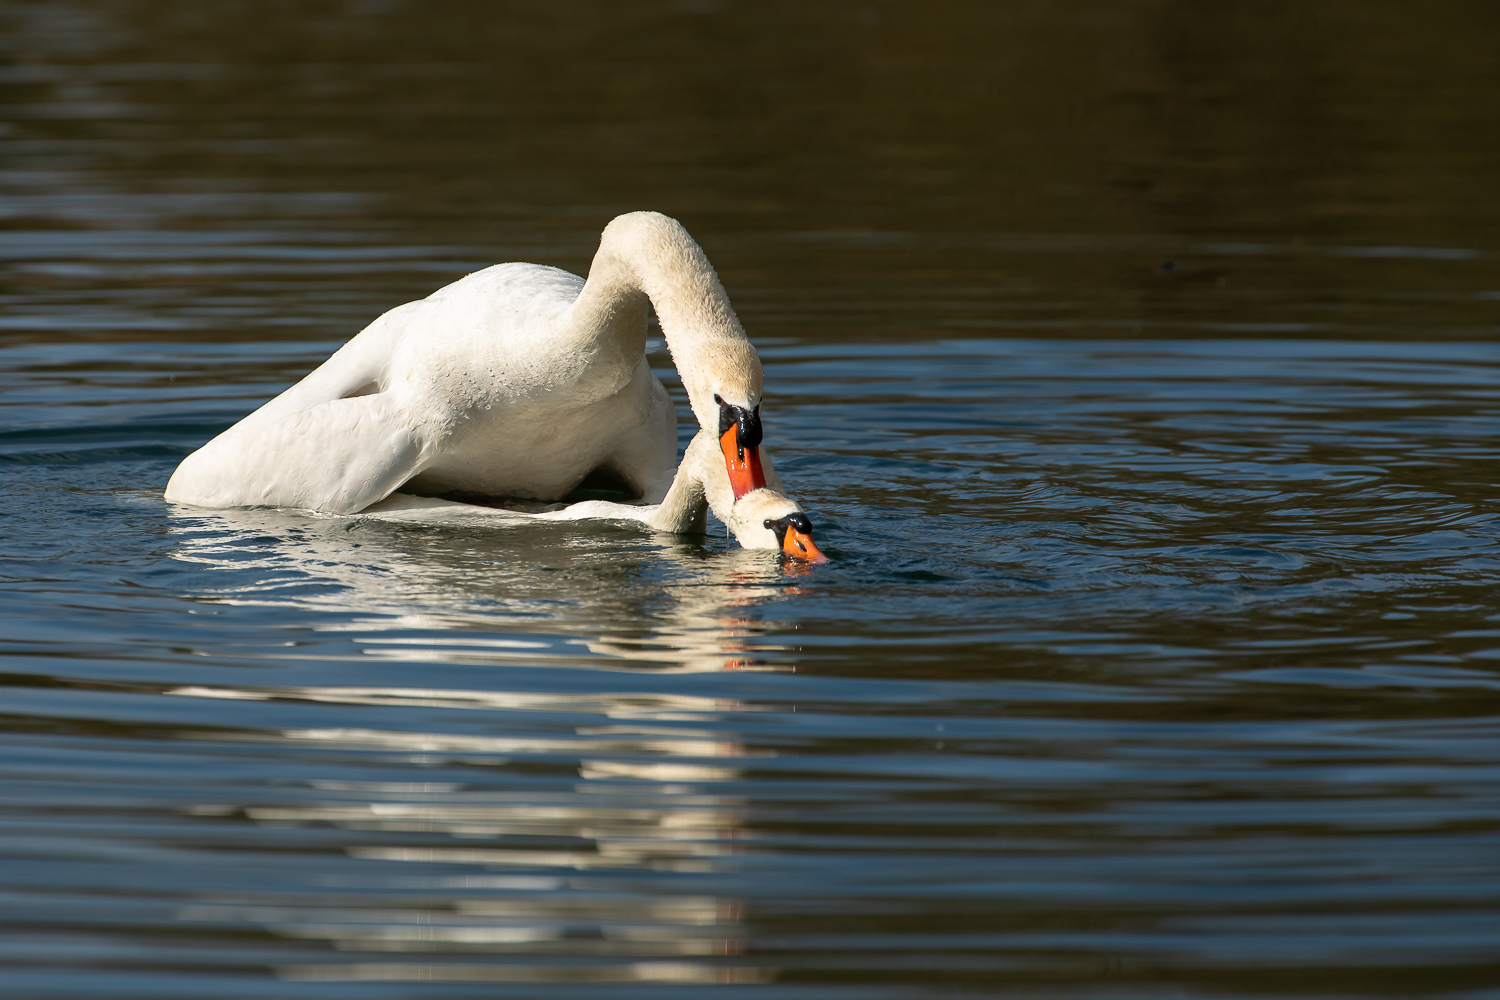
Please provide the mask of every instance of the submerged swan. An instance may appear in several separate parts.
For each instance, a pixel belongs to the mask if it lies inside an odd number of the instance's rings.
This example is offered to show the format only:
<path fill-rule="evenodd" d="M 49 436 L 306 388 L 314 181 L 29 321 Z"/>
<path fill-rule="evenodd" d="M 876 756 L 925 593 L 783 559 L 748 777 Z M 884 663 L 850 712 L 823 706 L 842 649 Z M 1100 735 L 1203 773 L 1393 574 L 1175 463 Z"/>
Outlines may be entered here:
<path fill-rule="evenodd" d="M 516 263 L 491 266 L 379 317 L 308 376 L 185 458 L 168 482 L 166 500 L 208 507 L 273 506 L 356 513 L 403 487 L 425 494 L 457 492 L 556 500 L 573 491 L 592 471 L 611 471 L 646 500 L 662 500 L 671 480 L 676 452 L 676 410 L 645 358 L 648 315 L 653 306 L 701 429 L 713 430 L 735 498 L 780 482 L 759 451 L 762 368 L 707 257 L 678 222 L 655 212 L 620 215 L 604 229 L 587 281 L 553 267 Z"/>
<path fill-rule="evenodd" d="M 736 499 L 721 456 L 719 441 L 714 433 L 701 430 L 689 445 L 665 498 L 657 505 L 635 505 L 601 501 L 582 501 L 560 510 L 530 513 L 483 507 L 446 500 L 397 493 L 363 511 L 381 519 L 441 523 L 454 520 L 629 520 L 661 531 L 703 534 L 709 509 L 728 526 L 735 538 L 747 549 L 777 549 L 791 558 L 819 563 L 828 561 L 813 540 L 811 523 L 801 507 L 778 490 L 767 487 L 757 488 Z"/>

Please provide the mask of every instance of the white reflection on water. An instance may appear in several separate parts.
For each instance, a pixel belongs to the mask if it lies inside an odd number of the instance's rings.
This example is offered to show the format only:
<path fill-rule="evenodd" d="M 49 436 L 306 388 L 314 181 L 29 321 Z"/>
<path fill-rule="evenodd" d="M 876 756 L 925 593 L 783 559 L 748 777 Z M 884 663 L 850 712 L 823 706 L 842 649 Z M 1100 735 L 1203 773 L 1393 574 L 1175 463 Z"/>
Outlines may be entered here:
<path fill-rule="evenodd" d="M 185 907 L 178 917 L 193 924 L 256 928 L 284 939 L 324 943 L 352 960 L 280 967 L 283 978 L 314 981 L 591 982 L 729 983 L 763 981 L 775 971 L 724 963 L 745 949 L 739 902 L 701 891 L 664 892 L 660 879 L 712 876 L 754 836 L 743 827 L 744 803 L 723 786 L 741 778 L 747 749 L 727 728 L 732 715 L 752 708 L 733 699 L 647 692 L 486 690 L 406 686 L 199 686 L 171 688 L 175 697 L 389 710 L 387 729 L 364 724 L 221 730 L 200 739 L 304 749 L 308 759 L 372 759 L 409 777 L 414 768 L 481 775 L 479 781 L 312 781 L 279 803 L 200 803 L 192 814 L 241 818 L 263 829 L 340 830 L 340 853 L 369 870 L 355 885 L 328 884 L 326 895 L 233 899 Z M 178 559 L 205 567 L 200 596 L 224 603 L 306 607 L 326 612 L 360 654 L 391 662 L 550 666 L 637 666 L 679 671 L 767 668 L 756 659 L 784 649 L 751 614 L 758 605 L 795 593 L 775 561 L 668 545 L 640 534 L 449 532 L 262 511 L 177 516 Z M 494 775 L 519 764 L 561 775 L 541 783 L 495 781 Z M 351 907 L 341 888 L 387 902 Z M 391 963 L 376 957 L 391 952 L 423 959 Z M 649 893 L 636 884 L 646 870 L 655 874 Z M 414 629 L 447 630 L 445 635 L 412 635 Z"/>
<path fill-rule="evenodd" d="M 289 905 L 249 899 L 185 907 L 178 917 L 191 923 L 257 927 L 283 938 L 320 941 L 344 953 L 407 953 L 433 956 L 435 964 L 360 962 L 282 968 L 279 973 L 293 979 L 368 981 L 375 980 L 745 982 L 769 972 L 719 964 L 744 948 L 737 902 L 699 893 L 642 892 L 628 880 L 631 872 L 702 874 L 716 871 L 748 836 L 742 825 L 743 802 L 714 788 L 739 777 L 745 747 L 709 727 L 679 728 L 684 719 L 710 721 L 745 708 L 735 701 L 697 697 L 588 694 L 575 698 L 530 693 L 361 688 L 278 688 L 255 691 L 183 686 L 168 693 L 180 696 L 495 711 L 497 722 L 514 721 L 517 713 L 587 713 L 590 723 L 524 737 L 352 728 L 226 732 L 219 739 L 377 754 L 387 766 L 466 767 L 488 775 L 518 759 L 570 760 L 578 775 L 571 787 L 500 791 L 454 783 L 311 781 L 313 796 L 274 805 L 201 804 L 189 811 L 199 816 L 238 815 L 262 828 L 333 828 L 349 832 L 341 852 L 374 867 L 357 885 L 361 896 L 401 900 L 401 905 L 349 906 L 334 883 L 325 897 L 301 895 Z M 471 953 L 527 957 L 524 964 L 453 965 L 443 957 Z M 410 867 L 412 874 L 392 874 L 392 866 Z"/>
<path fill-rule="evenodd" d="M 633 871 L 711 873 L 744 838 L 741 799 L 714 792 L 714 784 L 737 778 L 744 747 L 711 732 L 645 726 L 655 717 L 640 697 L 578 699 L 617 722 L 575 727 L 572 737 L 515 738 L 369 729 L 284 730 L 274 736 L 232 734 L 228 738 L 390 753 L 403 763 L 497 766 L 524 755 L 568 756 L 576 762 L 579 781 L 566 791 L 506 792 L 472 789 L 456 782 L 314 782 L 321 799 L 242 808 L 202 804 L 193 811 L 201 816 L 237 812 L 260 827 L 338 828 L 356 835 L 342 850 L 349 858 L 379 865 L 359 886 L 360 894 L 400 898 L 405 905 L 356 908 L 336 903 L 338 886 L 330 885 L 327 900 L 275 906 L 251 900 L 184 907 L 181 920 L 223 925 L 251 924 L 284 938 L 321 941 L 345 953 L 385 953 L 526 955 L 526 964 L 333 963 L 281 969 L 288 978 L 328 980 L 424 980 L 742 982 L 768 973 L 718 963 L 744 949 L 737 902 L 711 895 L 644 893 L 619 878 Z M 484 706 L 490 693 L 354 689 L 350 704 Z M 661 722 L 721 715 L 742 706 L 719 700 L 674 696 L 659 698 Z M 308 698 L 325 704 L 340 701 L 336 690 L 219 691 L 184 687 L 172 693 L 184 696 Z M 555 711 L 564 698 L 494 692 L 493 701 L 510 709 Z M 634 960 L 577 966 L 577 958 Z M 391 864 L 412 867 L 413 875 L 390 875 Z M 701 965 L 683 961 L 696 956 L 714 961 Z"/>
<path fill-rule="evenodd" d="M 797 594 L 792 568 L 784 569 L 774 556 L 740 549 L 717 553 L 631 528 L 498 522 L 483 528 L 393 524 L 362 517 L 332 517 L 268 510 L 191 511 L 174 510 L 171 529 L 179 543 L 173 558 L 219 571 L 195 578 L 196 597 L 233 605 L 292 606 L 331 614 L 319 630 L 375 633 L 447 631 L 449 635 L 364 635 L 353 638 L 363 655 L 404 662 L 511 663 L 602 668 L 639 666 L 688 672 L 783 669 L 791 647 L 775 638 L 782 626 L 769 627 L 751 615 L 756 607 Z"/>
<path fill-rule="evenodd" d="M 686 984 L 741 984 L 766 982 L 775 979 L 774 970 L 745 966 L 704 965 L 692 963 L 655 961 L 623 964 L 553 967 L 544 970 L 528 966 L 506 965 L 424 965 L 389 963 L 362 963 L 355 965 L 322 965 L 300 966 L 279 970 L 284 978 L 303 981 L 440 982 L 632 982 Z"/>

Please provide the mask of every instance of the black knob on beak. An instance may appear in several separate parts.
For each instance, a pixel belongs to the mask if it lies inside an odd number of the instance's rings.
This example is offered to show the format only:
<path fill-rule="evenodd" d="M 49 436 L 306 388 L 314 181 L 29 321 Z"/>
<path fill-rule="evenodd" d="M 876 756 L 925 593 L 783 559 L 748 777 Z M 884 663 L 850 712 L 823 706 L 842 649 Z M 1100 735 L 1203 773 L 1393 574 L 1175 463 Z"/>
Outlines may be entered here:
<path fill-rule="evenodd" d="M 739 460 L 743 462 L 745 449 L 758 447 L 762 440 L 762 430 L 758 404 L 752 410 L 726 403 L 716 394 L 714 398 L 720 407 L 719 420 L 719 435 L 720 439 L 732 427 L 737 427 L 738 433 L 736 442 Z"/>

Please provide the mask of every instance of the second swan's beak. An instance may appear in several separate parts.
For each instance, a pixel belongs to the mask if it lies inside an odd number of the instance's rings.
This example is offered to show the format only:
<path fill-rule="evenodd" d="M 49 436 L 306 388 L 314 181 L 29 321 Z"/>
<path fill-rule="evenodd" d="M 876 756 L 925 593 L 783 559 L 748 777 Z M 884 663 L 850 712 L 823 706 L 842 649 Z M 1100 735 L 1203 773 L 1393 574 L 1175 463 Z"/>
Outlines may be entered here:
<path fill-rule="evenodd" d="M 825 563 L 831 561 L 819 549 L 813 540 L 811 523 L 804 513 L 794 513 L 777 520 L 766 520 L 764 526 L 778 534 L 781 542 L 781 551 L 786 557 L 813 563 Z"/>
<path fill-rule="evenodd" d="M 758 452 L 762 436 L 758 405 L 752 410 L 726 403 L 716 395 L 715 399 L 720 408 L 719 438 L 735 500 L 754 490 L 765 486 L 766 482 Z"/>

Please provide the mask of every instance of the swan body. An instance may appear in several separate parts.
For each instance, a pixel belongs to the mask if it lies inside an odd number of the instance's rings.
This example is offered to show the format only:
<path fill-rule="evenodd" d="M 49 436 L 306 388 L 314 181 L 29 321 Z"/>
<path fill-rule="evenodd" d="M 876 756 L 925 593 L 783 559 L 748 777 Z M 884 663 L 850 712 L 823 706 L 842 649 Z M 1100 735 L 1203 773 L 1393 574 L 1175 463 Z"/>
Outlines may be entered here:
<path fill-rule="evenodd" d="M 656 213 L 640 212 L 618 217 L 605 229 L 587 281 L 555 268 L 517 263 L 492 266 L 382 315 L 311 374 L 184 459 L 168 483 L 166 500 L 208 507 L 274 506 L 353 514 L 403 488 L 429 494 L 455 492 L 559 500 L 597 469 L 613 472 L 646 500 L 662 500 L 671 484 L 676 450 L 676 417 L 672 401 L 644 358 L 648 315 L 653 306 L 701 428 L 718 430 L 718 443 L 736 496 L 780 482 L 759 462 L 761 365 L 703 252 L 678 222 Z"/>

